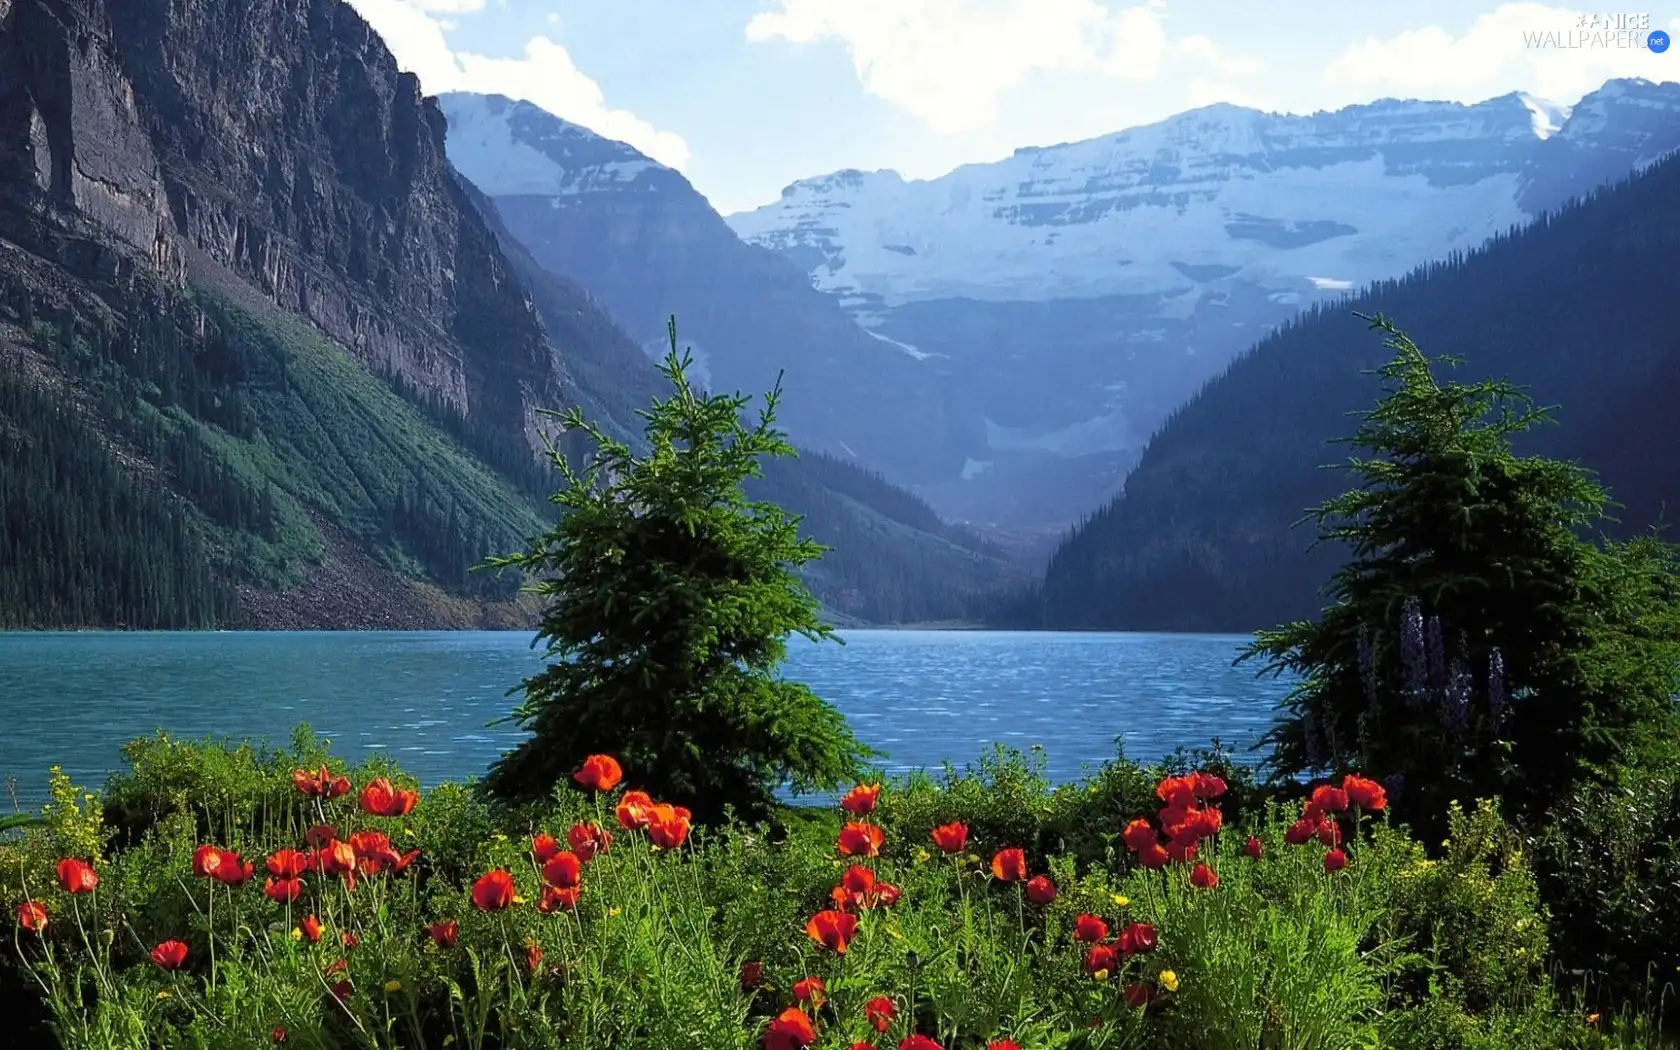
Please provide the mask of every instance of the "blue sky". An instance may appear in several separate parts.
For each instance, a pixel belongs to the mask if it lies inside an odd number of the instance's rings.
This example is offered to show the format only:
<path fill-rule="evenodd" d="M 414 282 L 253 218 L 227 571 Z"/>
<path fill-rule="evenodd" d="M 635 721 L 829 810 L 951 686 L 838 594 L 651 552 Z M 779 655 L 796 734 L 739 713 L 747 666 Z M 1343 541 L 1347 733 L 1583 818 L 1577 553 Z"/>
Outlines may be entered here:
<path fill-rule="evenodd" d="M 793 180 L 844 168 L 892 168 L 911 178 L 934 177 L 964 163 L 999 159 L 1019 147 L 1090 138 L 1221 100 L 1285 112 L 1312 112 L 1390 96 L 1476 101 L 1519 89 L 1568 105 L 1612 76 L 1680 81 L 1680 49 L 1659 54 L 1604 37 L 1576 47 L 1534 46 L 1534 32 L 1582 33 L 1583 8 L 1470 0 L 872 0 L 350 0 L 429 91 L 476 90 L 522 97 L 679 168 L 725 214 L 770 202 Z M 1619 8 L 1647 17 L 1650 27 L 1680 33 L 1680 3 Z"/>

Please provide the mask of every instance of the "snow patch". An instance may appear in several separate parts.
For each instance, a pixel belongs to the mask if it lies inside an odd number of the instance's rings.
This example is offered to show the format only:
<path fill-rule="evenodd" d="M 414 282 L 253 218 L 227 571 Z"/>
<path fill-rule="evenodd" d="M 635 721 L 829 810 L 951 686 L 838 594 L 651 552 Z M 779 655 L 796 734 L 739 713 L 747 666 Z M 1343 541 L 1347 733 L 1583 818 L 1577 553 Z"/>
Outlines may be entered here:
<path fill-rule="evenodd" d="M 1354 286 L 1355 281 L 1344 279 L 1312 276 L 1308 278 L 1317 290 L 1340 291 L 1351 290 Z"/>
<path fill-rule="evenodd" d="M 890 345 L 904 352 L 917 360 L 924 360 L 936 356 L 947 356 L 942 354 L 937 354 L 923 351 L 913 346 L 891 338 L 863 326 L 865 331 L 874 338 L 882 342 Z"/>

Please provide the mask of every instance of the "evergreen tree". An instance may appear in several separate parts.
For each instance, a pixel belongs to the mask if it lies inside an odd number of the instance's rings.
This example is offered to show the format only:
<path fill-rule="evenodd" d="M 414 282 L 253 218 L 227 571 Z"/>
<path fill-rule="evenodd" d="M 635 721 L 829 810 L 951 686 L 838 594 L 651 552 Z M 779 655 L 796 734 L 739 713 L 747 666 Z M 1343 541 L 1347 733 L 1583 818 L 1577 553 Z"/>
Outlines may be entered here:
<path fill-rule="evenodd" d="M 1680 585 L 1673 549 L 1652 537 L 1621 543 L 1592 543 L 1587 534 L 1605 519 L 1609 496 L 1593 477 L 1573 463 L 1513 454 L 1510 437 L 1550 418 L 1509 382 L 1437 383 L 1428 357 L 1380 315 L 1369 318 L 1395 356 L 1378 371 L 1390 390 L 1347 442 L 1366 453 L 1348 464 L 1360 484 L 1313 511 L 1321 542 L 1346 544 L 1352 559 L 1332 576 L 1322 617 L 1259 633 L 1242 658 L 1265 657 L 1269 671 L 1294 673 L 1301 679 L 1284 704 L 1288 714 L 1268 735 L 1277 774 L 1353 769 L 1379 777 L 1403 776 L 1402 812 L 1427 825 L 1455 798 L 1503 795 L 1518 815 L 1538 813 L 1581 777 L 1597 777 L 1638 758 L 1646 747 L 1674 736 L 1680 676 Z"/>
<path fill-rule="evenodd" d="M 748 501 L 742 483 L 760 474 L 760 458 L 794 454 L 773 423 L 779 388 L 769 393 L 757 426 L 745 426 L 740 414 L 750 397 L 698 396 L 685 378 L 690 356 L 678 356 L 674 318 L 669 325 L 671 348 L 660 369 L 676 391 L 643 412 L 648 450 L 643 457 L 603 433 L 575 408 L 560 417 L 566 429 L 584 433 L 597 447 L 590 464 L 576 471 L 553 445 L 548 455 L 568 484 L 551 498 L 563 509 L 562 519 L 523 553 L 490 560 L 493 567 L 520 569 L 540 579 L 533 589 L 547 600 L 537 639 L 547 643 L 548 667 L 522 684 L 524 698 L 512 718 L 533 734 L 491 768 L 486 787 L 507 800 L 545 797 L 593 752 L 611 753 L 621 760 L 631 784 L 690 807 L 700 820 L 716 820 L 728 805 L 750 820 L 768 812 L 776 786 L 790 782 L 796 790 L 830 790 L 858 773 L 869 752 L 852 736 L 841 715 L 804 685 L 782 681 L 774 674 L 792 632 L 817 641 L 832 636 L 795 570 L 819 557 L 823 547 L 799 536 L 800 521 L 771 503 Z"/>

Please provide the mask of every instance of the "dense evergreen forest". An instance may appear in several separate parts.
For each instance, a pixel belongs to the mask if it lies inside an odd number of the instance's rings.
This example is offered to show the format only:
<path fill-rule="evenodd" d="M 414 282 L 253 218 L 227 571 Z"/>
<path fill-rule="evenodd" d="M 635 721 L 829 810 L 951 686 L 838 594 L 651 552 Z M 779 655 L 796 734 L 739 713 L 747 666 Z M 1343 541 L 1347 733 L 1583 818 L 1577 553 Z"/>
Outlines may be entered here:
<path fill-rule="evenodd" d="M 234 586 L 282 590 L 297 583 L 327 551 L 323 528 L 343 533 L 388 569 L 473 599 L 511 599 L 522 581 L 472 570 L 487 555 L 515 550 L 548 520 L 555 474 L 504 435 L 418 393 L 396 376 L 378 377 L 299 320 L 198 288 L 187 298 L 128 303 L 122 314 L 41 295 L 18 279 L 0 285 L 0 340 L 9 358 L 0 374 L 0 534 L 8 561 L 0 577 L 0 627 L 187 628 L 238 623 Z M 964 619 L 980 615 L 982 594 L 1013 573 L 1007 559 L 882 479 L 832 457 L 812 454 L 771 464 L 752 492 L 806 517 L 806 530 L 833 551 L 806 572 L 810 585 L 831 608 L 869 622 Z M 619 424 L 633 413 L 627 398 L 651 392 L 651 384 L 626 382 L 611 404 L 591 405 Z M 551 306 L 545 322 L 578 339 L 589 317 L 569 317 Z"/>
<path fill-rule="evenodd" d="M 1541 404 L 1556 405 L 1556 425 L 1525 436 L 1519 451 L 1579 460 L 1597 472 L 1621 505 L 1616 528 L 1627 536 L 1668 518 L 1680 495 L 1680 433 L 1673 402 L 1680 389 L 1680 338 L 1670 314 L 1680 295 L 1680 159 L 1671 159 L 1471 253 L 1458 255 L 1308 313 L 1252 348 L 1171 417 L 1154 438 L 1121 494 L 1070 533 L 1051 560 L 1041 592 L 1024 599 L 1004 622 L 1022 627 L 1245 631 L 1319 611 L 1318 587 L 1344 555 L 1327 547 L 1309 551 L 1313 533 L 1293 526 L 1305 511 L 1348 485 L 1348 472 L 1323 466 L 1345 461 L 1347 453 L 1332 443 L 1352 427 L 1348 414 L 1376 401 L 1380 385 L 1367 371 L 1382 362 L 1383 349 L 1354 312 L 1391 316 L 1429 354 L 1462 358 L 1464 378 L 1504 377 L 1528 388 Z"/>

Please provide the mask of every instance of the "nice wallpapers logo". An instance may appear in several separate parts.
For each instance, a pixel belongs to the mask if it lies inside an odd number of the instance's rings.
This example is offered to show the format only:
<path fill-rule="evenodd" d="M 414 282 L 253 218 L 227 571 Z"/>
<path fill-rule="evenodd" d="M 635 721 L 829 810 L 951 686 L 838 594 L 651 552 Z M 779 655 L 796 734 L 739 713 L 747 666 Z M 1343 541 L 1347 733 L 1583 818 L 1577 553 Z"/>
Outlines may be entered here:
<path fill-rule="evenodd" d="M 1525 47 L 1532 49 L 1644 49 L 1659 54 L 1667 51 L 1670 43 L 1669 35 L 1665 30 L 1651 28 L 1651 16 L 1647 13 L 1620 13 L 1580 14 L 1573 28 L 1524 32 Z"/>

